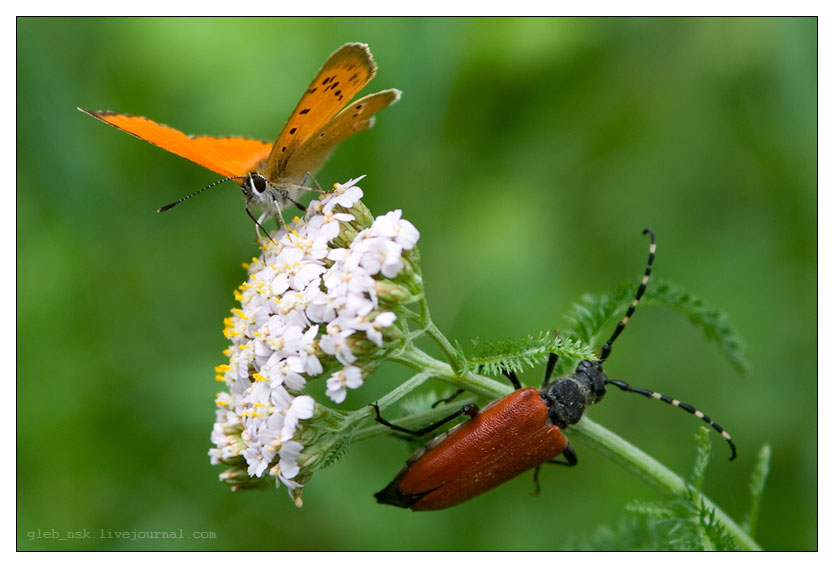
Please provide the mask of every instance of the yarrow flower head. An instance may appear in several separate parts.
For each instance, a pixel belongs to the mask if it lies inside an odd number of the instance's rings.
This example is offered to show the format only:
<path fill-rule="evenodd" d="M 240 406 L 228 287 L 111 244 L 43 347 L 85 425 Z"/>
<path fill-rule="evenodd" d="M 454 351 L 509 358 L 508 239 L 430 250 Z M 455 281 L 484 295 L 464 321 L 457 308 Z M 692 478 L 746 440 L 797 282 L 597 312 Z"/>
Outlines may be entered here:
<path fill-rule="evenodd" d="M 249 278 L 234 293 L 239 305 L 225 321 L 224 335 L 231 343 L 224 353 L 229 361 L 216 367 L 216 378 L 228 388 L 216 397 L 216 421 L 210 438 L 215 445 L 209 452 L 212 463 L 230 466 L 220 477 L 235 489 L 259 486 L 271 477 L 287 487 L 299 507 L 303 482 L 320 466 L 327 431 L 336 431 L 341 414 L 320 404 L 304 391 L 308 380 L 325 379 L 327 396 L 335 405 L 345 401 L 351 389 L 359 388 L 389 351 L 400 345 L 407 328 L 397 309 L 423 297 L 416 245 L 420 233 L 396 210 L 375 219 L 360 201 L 363 192 L 356 184 L 361 178 L 333 186 L 334 190 L 309 204 L 305 217 L 261 240 L 262 254 L 247 265 Z"/>

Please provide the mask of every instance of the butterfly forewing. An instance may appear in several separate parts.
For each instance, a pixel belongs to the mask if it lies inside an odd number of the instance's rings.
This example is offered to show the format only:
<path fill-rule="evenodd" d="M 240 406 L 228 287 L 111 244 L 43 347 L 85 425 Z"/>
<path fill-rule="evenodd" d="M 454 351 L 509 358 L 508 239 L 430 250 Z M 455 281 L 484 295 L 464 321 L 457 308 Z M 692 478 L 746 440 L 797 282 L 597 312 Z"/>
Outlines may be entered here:
<path fill-rule="evenodd" d="M 352 103 L 344 109 L 297 151 L 286 167 L 285 176 L 290 179 L 302 178 L 306 172 L 315 172 L 321 167 L 335 147 L 345 139 L 353 134 L 372 127 L 374 123 L 374 114 L 399 99 L 400 91 L 396 89 L 389 89 L 362 98 Z"/>
<path fill-rule="evenodd" d="M 276 140 L 267 160 L 265 176 L 271 181 L 299 182 L 300 178 L 296 179 L 298 167 L 287 168 L 291 157 L 335 116 L 374 76 L 376 67 L 368 47 L 363 44 L 353 43 L 342 46 L 330 56 L 307 89 Z M 293 170 L 294 177 L 287 176 L 288 168 Z"/>
<path fill-rule="evenodd" d="M 268 156 L 271 147 L 269 143 L 241 137 L 233 137 L 189 136 L 175 129 L 143 117 L 106 111 L 93 111 L 79 109 L 86 113 L 139 138 L 198 164 L 224 177 L 241 176 L 252 170 Z"/>

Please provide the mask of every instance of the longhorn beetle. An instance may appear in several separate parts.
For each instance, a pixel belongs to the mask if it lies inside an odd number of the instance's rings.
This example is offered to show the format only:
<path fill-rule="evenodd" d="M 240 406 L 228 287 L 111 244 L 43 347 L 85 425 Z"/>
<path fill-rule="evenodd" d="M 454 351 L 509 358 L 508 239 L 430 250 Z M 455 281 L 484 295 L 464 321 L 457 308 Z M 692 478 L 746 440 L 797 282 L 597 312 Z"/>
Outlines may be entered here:
<path fill-rule="evenodd" d="M 547 365 L 542 389 L 522 388 L 514 371 L 504 373 L 516 389 L 513 393 L 491 404 L 480 413 L 477 405 L 466 405 L 441 421 L 416 431 L 395 425 L 382 418 L 377 405 L 373 404 L 378 422 L 395 430 L 418 436 L 425 434 L 463 414 L 470 416 L 470 420 L 437 437 L 409 458 L 405 465 L 390 484 L 375 494 L 377 502 L 415 510 L 438 510 L 459 504 L 485 492 L 535 467 L 534 479 L 538 487 L 538 470 L 543 463 L 552 463 L 573 466 L 578 463 L 575 451 L 561 430 L 579 421 L 586 407 L 601 400 L 605 393 L 607 384 L 679 407 L 706 422 L 728 442 L 732 453 L 730 461 L 736 458 L 736 449 L 730 435 L 719 425 L 694 407 L 651 390 L 632 387 L 626 382 L 609 379 L 601 368 L 610 355 L 613 343 L 625 328 L 644 293 L 650 276 L 656 248 L 654 233 L 648 228 L 642 232 L 649 235 L 650 245 L 648 263 L 636 294 L 625 315 L 603 347 L 599 361 L 582 360 L 572 375 L 550 382 L 559 356 L 551 353 Z M 564 460 L 554 459 L 561 454 Z"/>

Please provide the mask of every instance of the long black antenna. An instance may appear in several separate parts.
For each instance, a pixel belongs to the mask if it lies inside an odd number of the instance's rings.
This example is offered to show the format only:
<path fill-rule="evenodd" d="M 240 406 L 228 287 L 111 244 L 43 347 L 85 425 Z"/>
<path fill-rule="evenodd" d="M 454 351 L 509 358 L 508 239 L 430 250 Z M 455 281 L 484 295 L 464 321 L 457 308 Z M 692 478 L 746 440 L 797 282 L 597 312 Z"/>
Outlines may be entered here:
<path fill-rule="evenodd" d="M 636 393 L 646 397 L 662 401 L 682 409 L 696 416 L 714 428 L 727 442 L 732 450 L 730 460 L 734 460 L 737 455 L 736 447 L 730 435 L 718 424 L 709 417 L 694 407 L 678 400 L 651 390 L 633 387 L 623 381 L 609 379 L 605 377 L 606 384 L 611 384 L 626 392 Z M 642 232 L 649 235 L 650 239 L 649 257 L 645 271 L 634 299 L 623 318 L 618 324 L 613 334 L 603 347 L 601 352 L 600 365 L 609 357 L 613 343 L 623 330 L 629 320 L 633 315 L 638 304 L 646 290 L 655 256 L 656 249 L 655 236 L 651 229 L 647 228 Z"/>
<path fill-rule="evenodd" d="M 694 415 L 710 425 L 713 428 L 727 441 L 731 449 L 732 454 L 730 458 L 731 461 L 735 459 L 737 455 L 736 447 L 730 435 L 718 424 L 702 412 L 690 405 L 657 392 L 646 389 L 632 387 L 627 383 L 623 381 L 606 379 L 606 384 L 611 384 L 619 388 L 624 391 L 640 394 L 646 397 L 662 401 L 682 409 Z"/>
<path fill-rule="evenodd" d="M 599 361 L 600 365 L 606 361 L 610 354 L 613 343 L 624 329 L 627 323 L 632 316 L 636 308 L 646 289 L 655 257 L 656 247 L 654 232 L 651 229 L 647 228 L 643 230 L 643 234 L 648 234 L 650 239 L 649 255 L 647 265 L 639 287 L 632 303 L 629 307 L 624 317 L 618 324 L 612 335 L 602 348 L 601 352 L 601 356 Z"/>
<path fill-rule="evenodd" d="M 163 212 L 171 209 L 181 203 L 199 194 L 208 189 L 226 181 L 234 179 L 243 179 L 243 176 L 232 176 L 216 181 L 177 200 L 161 207 L 156 212 Z"/>

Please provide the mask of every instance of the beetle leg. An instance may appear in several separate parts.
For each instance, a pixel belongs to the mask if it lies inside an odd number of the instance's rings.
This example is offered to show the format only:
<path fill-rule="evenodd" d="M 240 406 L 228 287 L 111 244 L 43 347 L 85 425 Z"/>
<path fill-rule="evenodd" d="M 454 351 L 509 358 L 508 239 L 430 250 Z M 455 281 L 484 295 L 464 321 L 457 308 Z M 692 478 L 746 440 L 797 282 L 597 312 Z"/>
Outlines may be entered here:
<path fill-rule="evenodd" d="M 520 382 L 515 372 L 513 371 L 501 371 L 510 381 L 513 385 L 516 390 L 520 390 L 522 387 Z"/>
<path fill-rule="evenodd" d="M 578 459 L 574 450 L 570 443 L 568 443 L 565 449 L 562 453 L 565 459 L 561 460 L 553 459 L 545 463 L 556 465 L 574 466 L 578 464 Z M 532 495 L 536 496 L 540 494 L 540 490 L 541 488 L 539 480 L 539 473 L 541 468 L 541 464 L 534 468 L 533 479 L 534 489 Z"/>
<path fill-rule="evenodd" d="M 520 390 L 522 387 L 520 382 L 515 372 L 513 371 L 501 371 L 508 379 L 512 384 L 516 390 Z M 459 389 L 450 396 L 446 398 L 437 400 L 432 404 L 431 408 L 435 408 L 437 406 L 442 403 L 448 403 L 456 398 L 466 390 L 463 389 Z"/>
<path fill-rule="evenodd" d="M 435 423 L 427 426 L 418 430 L 412 430 L 393 424 L 381 417 L 379 408 L 376 402 L 371 404 L 376 413 L 376 421 L 394 430 L 406 433 L 418 437 L 428 433 L 445 424 L 464 414 L 472 417 L 478 414 L 480 408 L 476 405 L 472 404 L 462 406 L 458 411 Z"/>
<path fill-rule="evenodd" d="M 435 408 L 437 406 L 442 403 L 448 403 L 456 398 L 466 390 L 462 389 L 457 389 L 452 395 L 446 398 L 440 399 L 434 402 L 431 406 L 431 408 Z"/>
<path fill-rule="evenodd" d="M 547 385 L 550 381 L 555 369 L 557 363 L 559 358 L 559 354 L 551 353 L 549 357 L 544 378 L 543 382 L 543 386 Z"/>
<path fill-rule="evenodd" d="M 562 460 L 559 460 L 555 458 L 545 463 L 557 465 L 576 466 L 578 463 L 578 459 L 574 449 L 569 442 L 561 455 L 566 459 Z"/>
<path fill-rule="evenodd" d="M 532 495 L 537 496 L 541 493 L 541 488 L 539 480 L 539 473 L 541 468 L 541 464 L 535 467 L 533 475 L 533 481 L 534 487 Z"/>

